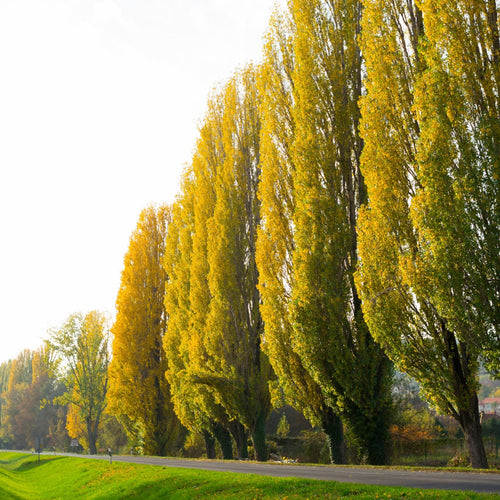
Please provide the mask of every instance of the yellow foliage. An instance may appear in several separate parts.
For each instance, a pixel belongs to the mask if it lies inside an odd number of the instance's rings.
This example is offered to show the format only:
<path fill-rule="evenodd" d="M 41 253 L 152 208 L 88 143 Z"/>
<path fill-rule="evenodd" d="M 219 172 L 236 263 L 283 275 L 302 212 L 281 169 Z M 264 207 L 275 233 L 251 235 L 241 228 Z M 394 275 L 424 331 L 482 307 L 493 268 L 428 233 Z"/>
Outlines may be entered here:
<path fill-rule="evenodd" d="M 256 193 L 258 173 L 260 114 L 254 67 L 250 67 L 237 73 L 211 97 L 190 167 L 186 170 L 182 191 L 174 207 L 173 232 L 168 236 L 165 264 L 169 277 L 166 293 L 166 304 L 170 319 L 164 343 L 167 354 L 172 363 L 167 375 L 172 384 L 174 405 L 181 419 L 190 429 L 211 432 L 215 424 L 228 428 L 230 421 L 244 422 L 252 433 L 263 424 L 263 417 L 269 411 L 269 395 L 267 387 L 268 365 L 259 345 L 262 330 L 254 253 L 257 226 L 260 218 Z"/>
<path fill-rule="evenodd" d="M 263 348 L 268 355 L 278 378 L 279 390 L 275 391 L 278 406 L 283 405 L 283 391 L 286 400 L 301 410 L 317 424 L 320 420 L 321 408 L 326 404 L 319 388 L 305 368 L 294 348 L 290 310 L 291 292 L 294 286 L 292 255 L 295 247 L 293 219 L 295 208 L 295 197 L 293 180 L 294 168 L 292 157 L 292 145 L 295 135 L 295 123 L 292 116 L 294 101 L 294 84 L 293 75 L 295 70 L 294 37 L 295 26 L 288 11 L 276 11 L 271 19 L 265 46 L 265 59 L 258 76 L 258 84 L 262 98 L 261 103 L 262 125 L 260 135 L 260 171 L 259 197 L 261 201 L 261 224 L 258 230 L 256 257 L 259 273 L 259 289 L 262 299 L 261 312 L 265 325 L 263 341 Z"/>
<path fill-rule="evenodd" d="M 116 302 L 117 315 L 112 331 L 114 337 L 112 346 L 113 356 L 109 370 L 109 411 L 118 416 L 122 415 L 135 424 L 127 430 L 136 438 L 140 437 L 144 442 L 144 452 L 152 454 L 164 454 L 169 451 L 178 438 L 180 430 L 170 398 L 170 388 L 165 376 L 167 366 L 163 345 L 163 337 L 167 328 L 164 300 L 166 275 L 163 264 L 167 231 L 172 216 L 170 206 L 150 207 L 141 212 L 136 228 L 131 237 L 121 276 L 121 282 Z M 138 431 L 142 436 L 135 436 Z"/>
<path fill-rule="evenodd" d="M 66 428 L 68 432 L 69 437 L 74 439 L 78 439 L 80 443 L 84 449 L 88 450 L 89 446 L 89 442 L 87 438 L 87 429 L 85 428 L 85 424 L 82 420 L 76 406 L 70 404 L 68 407 L 68 411 L 66 419 Z"/>

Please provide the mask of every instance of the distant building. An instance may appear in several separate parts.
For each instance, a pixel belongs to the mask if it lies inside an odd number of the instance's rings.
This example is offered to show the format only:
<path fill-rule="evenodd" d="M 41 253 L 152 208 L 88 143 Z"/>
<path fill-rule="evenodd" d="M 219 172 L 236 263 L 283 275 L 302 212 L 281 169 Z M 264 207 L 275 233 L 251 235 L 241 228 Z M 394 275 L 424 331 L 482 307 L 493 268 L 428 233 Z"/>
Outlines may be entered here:
<path fill-rule="evenodd" d="M 484 413 L 484 415 L 491 415 L 500 416 L 500 397 L 489 397 L 479 401 L 479 411 Z"/>

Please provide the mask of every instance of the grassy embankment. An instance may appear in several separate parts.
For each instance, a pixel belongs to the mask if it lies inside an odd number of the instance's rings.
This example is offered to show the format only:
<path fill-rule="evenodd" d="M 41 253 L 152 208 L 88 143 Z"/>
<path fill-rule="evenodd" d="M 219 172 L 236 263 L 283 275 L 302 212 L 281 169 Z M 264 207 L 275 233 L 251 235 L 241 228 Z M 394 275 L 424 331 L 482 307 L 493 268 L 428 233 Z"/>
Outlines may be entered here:
<path fill-rule="evenodd" d="M 92 499 L 157 498 L 180 499 L 213 498 L 236 499 L 240 500 L 268 498 L 285 499 L 350 498 L 362 499 L 381 498 L 398 498 L 477 499 L 499 497 L 490 495 L 404 488 L 372 486 L 288 478 L 276 478 L 244 474 L 226 473 L 167 468 L 160 466 L 138 465 L 68 457 L 42 456 L 39 463 L 36 455 L 30 455 L 4 452 L 0 454 L 0 499 L 34 499 L 79 498 Z"/>

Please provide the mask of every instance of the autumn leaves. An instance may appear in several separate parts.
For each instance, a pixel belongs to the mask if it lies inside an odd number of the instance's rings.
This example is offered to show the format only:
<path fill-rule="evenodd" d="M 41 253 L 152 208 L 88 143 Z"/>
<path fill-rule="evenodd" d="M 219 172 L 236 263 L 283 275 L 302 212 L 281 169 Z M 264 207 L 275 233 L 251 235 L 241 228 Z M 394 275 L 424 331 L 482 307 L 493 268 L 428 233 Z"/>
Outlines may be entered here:
<path fill-rule="evenodd" d="M 309 1 L 290 1 L 289 11 L 274 14 L 266 37 L 263 63 L 237 72 L 210 97 L 191 162 L 185 170 L 180 192 L 172 209 L 141 215 L 143 223 L 158 217 L 164 222 L 157 236 L 140 226 L 130 243 L 141 251 L 126 261 L 119 298 L 111 376 L 115 409 L 140 422 L 145 436 L 148 419 L 140 412 L 154 412 L 160 420 L 159 405 L 170 405 L 183 426 L 218 440 L 229 458 L 228 435 L 232 435 L 238 456 L 247 457 L 246 436 L 250 436 L 257 460 L 266 460 L 264 423 L 273 401 L 293 404 L 328 433 L 332 461 L 345 462 L 343 430 L 346 426 L 358 458 L 373 463 L 386 463 L 391 409 L 391 364 L 417 378 L 434 406 L 456 418 L 466 435 L 473 467 L 486 466 L 477 409 L 476 374 L 481 359 L 498 370 L 498 226 L 499 110 L 498 26 L 495 3 L 486 1 L 445 3 L 386 0 Z M 142 406 L 119 400 L 140 395 Z M 153 284 L 153 274 L 164 275 L 165 282 Z"/>

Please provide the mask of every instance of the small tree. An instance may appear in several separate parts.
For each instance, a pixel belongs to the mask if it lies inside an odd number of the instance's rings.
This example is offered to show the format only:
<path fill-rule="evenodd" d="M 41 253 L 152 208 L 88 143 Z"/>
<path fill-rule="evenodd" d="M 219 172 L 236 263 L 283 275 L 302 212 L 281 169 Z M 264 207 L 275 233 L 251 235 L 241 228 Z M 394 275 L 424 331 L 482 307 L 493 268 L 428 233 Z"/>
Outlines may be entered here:
<path fill-rule="evenodd" d="M 289 434 L 290 430 L 290 426 L 286 417 L 287 416 L 284 412 L 278 424 L 277 431 L 277 436 L 282 439 L 286 438 Z"/>
<path fill-rule="evenodd" d="M 94 310 L 85 316 L 79 313 L 71 315 L 60 328 L 50 331 L 50 337 L 47 344 L 53 351 L 58 361 L 60 376 L 68 389 L 66 393 L 58 399 L 60 403 L 68 403 L 71 407 L 71 414 L 83 423 L 85 438 L 88 443 L 90 454 L 97 454 L 97 449 L 96 445 L 100 422 L 106 403 L 106 396 L 108 384 L 109 344 L 109 330 L 106 316 Z M 78 428 L 68 421 L 68 429 L 70 433 Z M 71 437 L 81 437 L 75 435 Z"/>

